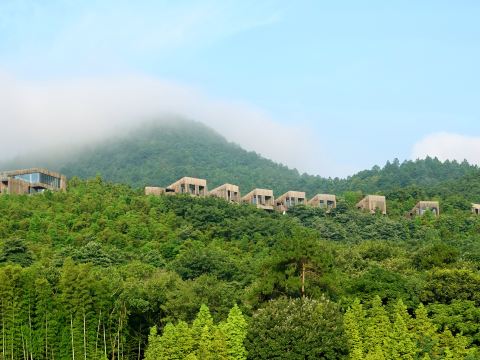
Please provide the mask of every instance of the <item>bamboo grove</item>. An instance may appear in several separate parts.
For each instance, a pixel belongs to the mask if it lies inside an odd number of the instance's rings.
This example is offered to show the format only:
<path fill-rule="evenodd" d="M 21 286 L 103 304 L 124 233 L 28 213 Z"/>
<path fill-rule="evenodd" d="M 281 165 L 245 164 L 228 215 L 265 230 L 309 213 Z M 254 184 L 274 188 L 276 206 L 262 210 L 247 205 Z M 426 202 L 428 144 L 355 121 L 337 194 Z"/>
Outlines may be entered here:
<path fill-rule="evenodd" d="M 412 203 L 422 194 L 409 188 L 398 189 L 386 194 L 391 201 L 389 217 L 358 212 L 354 206 L 362 193 L 346 192 L 339 196 L 338 208 L 328 213 L 320 209 L 297 207 L 285 214 L 267 213 L 247 205 L 233 205 L 219 199 L 182 196 L 146 197 L 141 191 L 125 185 L 106 183 L 99 178 L 86 181 L 73 178 L 66 193 L 46 193 L 34 196 L 0 196 L 0 360 L 69 359 L 134 359 L 165 360 L 186 357 L 193 359 L 330 359 L 391 358 L 396 350 L 394 343 L 401 336 L 409 353 L 397 355 L 404 359 L 477 359 L 480 338 L 480 219 L 461 207 L 474 194 L 468 193 L 442 198 L 444 212 L 437 218 L 427 215 L 412 219 L 404 217 L 403 204 Z M 418 318 L 432 340 L 427 344 L 418 338 Z M 380 341 L 386 349 L 377 352 L 372 345 Z"/>

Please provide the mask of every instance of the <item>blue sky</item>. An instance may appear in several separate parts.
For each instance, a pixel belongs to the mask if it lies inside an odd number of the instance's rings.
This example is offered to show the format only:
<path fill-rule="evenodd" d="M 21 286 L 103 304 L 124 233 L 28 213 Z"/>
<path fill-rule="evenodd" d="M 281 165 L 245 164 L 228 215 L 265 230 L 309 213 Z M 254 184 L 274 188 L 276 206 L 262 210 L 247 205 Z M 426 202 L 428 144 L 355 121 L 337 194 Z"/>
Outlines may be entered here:
<path fill-rule="evenodd" d="M 0 71 L 8 76 L 10 82 L 34 83 L 39 91 L 52 91 L 49 82 L 67 84 L 74 79 L 116 78 L 135 75 L 164 82 L 196 91 L 194 96 L 210 103 L 208 112 L 214 112 L 216 104 L 221 104 L 220 115 L 227 104 L 247 108 L 246 117 L 252 112 L 265 118 L 265 130 L 274 133 L 260 136 L 257 144 L 248 141 L 248 131 L 233 140 L 275 159 L 307 171 L 327 176 L 344 176 L 394 158 L 406 159 L 429 154 L 445 158 L 465 158 L 480 164 L 480 2 L 476 1 L 194 1 L 143 1 L 1 0 L 0 5 Z M 302 130 L 306 141 L 297 149 L 288 141 L 288 133 L 292 134 L 291 142 L 302 142 Z M 280 139 L 277 143 L 271 139 L 263 149 L 260 138 L 267 136 Z M 231 128 L 242 119 L 224 120 Z M 304 159 L 300 160 L 285 155 L 287 150 Z M 191 106 L 187 96 L 184 108 Z"/>

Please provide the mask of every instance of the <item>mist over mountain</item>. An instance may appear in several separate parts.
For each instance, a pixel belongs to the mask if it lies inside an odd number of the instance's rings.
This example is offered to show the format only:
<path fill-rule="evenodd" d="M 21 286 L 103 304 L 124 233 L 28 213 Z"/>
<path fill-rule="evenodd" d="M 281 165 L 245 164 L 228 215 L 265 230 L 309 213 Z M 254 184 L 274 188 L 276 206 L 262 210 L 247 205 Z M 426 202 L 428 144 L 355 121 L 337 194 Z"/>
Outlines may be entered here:
<path fill-rule="evenodd" d="M 441 190 L 435 190 L 436 185 L 451 181 L 456 184 L 459 179 L 480 174 L 479 168 L 466 162 L 460 163 L 428 158 L 421 160 L 400 162 L 396 160 L 389 162 L 382 168 L 378 166 L 358 173 L 345 179 L 327 178 L 300 173 L 296 170 L 265 158 L 254 152 L 250 152 L 233 143 L 229 142 L 215 131 L 199 122 L 182 119 L 172 119 L 147 123 L 122 133 L 118 133 L 102 141 L 83 146 L 76 145 L 71 148 L 56 149 L 18 158 L 2 165 L 1 168 L 12 168 L 36 166 L 45 166 L 63 172 L 69 177 L 91 178 L 99 175 L 107 181 L 128 184 L 135 187 L 142 187 L 148 185 L 166 186 L 184 176 L 206 178 L 210 189 L 227 182 L 237 184 L 241 187 L 241 191 L 245 193 L 256 187 L 273 189 L 277 195 L 289 190 L 306 191 L 308 196 L 323 192 L 340 193 L 347 191 L 360 191 L 366 193 L 385 193 L 400 188 L 411 186 L 420 186 L 441 196 Z"/>

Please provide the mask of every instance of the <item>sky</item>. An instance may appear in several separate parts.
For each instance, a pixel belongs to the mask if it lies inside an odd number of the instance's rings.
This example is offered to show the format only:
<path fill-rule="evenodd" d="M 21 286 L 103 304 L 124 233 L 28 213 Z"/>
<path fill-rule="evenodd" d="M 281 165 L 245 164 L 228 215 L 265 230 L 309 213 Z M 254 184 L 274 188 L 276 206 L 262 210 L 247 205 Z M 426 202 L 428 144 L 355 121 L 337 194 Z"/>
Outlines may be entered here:
<path fill-rule="evenodd" d="M 5 158 L 59 143 L 81 142 L 106 136 L 119 128 L 139 124 L 147 119 L 164 116 L 183 116 L 206 123 L 231 140 L 274 160 L 313 174 L 343 177 L 395 158 L 402 160 L 431 156 L 480 164 L 480 1 L 454 1 L 346 1 L 295 1 L 207 0 L 203 1 L 49 0 L 0 0 L 0 155 Z"/>

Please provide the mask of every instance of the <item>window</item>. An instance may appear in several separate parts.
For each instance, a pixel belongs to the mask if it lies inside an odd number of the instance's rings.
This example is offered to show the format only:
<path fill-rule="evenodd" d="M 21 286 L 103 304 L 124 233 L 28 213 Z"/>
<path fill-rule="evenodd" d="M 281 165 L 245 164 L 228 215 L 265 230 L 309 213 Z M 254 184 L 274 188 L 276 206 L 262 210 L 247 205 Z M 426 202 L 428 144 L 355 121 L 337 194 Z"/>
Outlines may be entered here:
<path fill-rule="evenodd" d="M 17 175 L 13 177 L 27 182 L 32 183 L 40 182 L 40 174 L 38 173 L 29 173 L 31 174 L 27 174 Z"/>
<path fill-rule="evenodd" d="M 27 174 L 17 175 L 13 177 L 33 184 L 34 183 L 40 183 L 48 185 L 56 188 L 60 188 L 60 183 L 61 179 L 53 176 L 42 173 L 31 173 Z"/>

